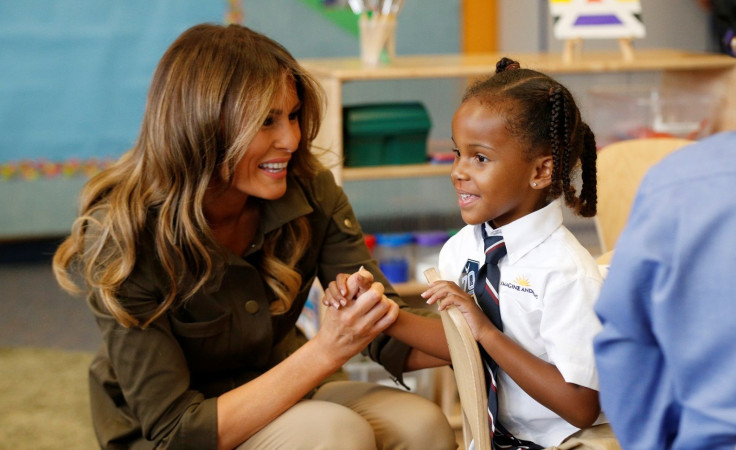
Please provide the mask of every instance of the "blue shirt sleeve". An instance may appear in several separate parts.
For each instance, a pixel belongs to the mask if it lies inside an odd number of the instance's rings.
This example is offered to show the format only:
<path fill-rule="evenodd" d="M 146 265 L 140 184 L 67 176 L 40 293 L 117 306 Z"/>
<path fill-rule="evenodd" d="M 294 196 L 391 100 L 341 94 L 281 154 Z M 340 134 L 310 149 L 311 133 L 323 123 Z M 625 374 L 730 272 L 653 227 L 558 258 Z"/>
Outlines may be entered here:
<path fill-rule="evenodd" d="M 595 308 L 603 326 L 594 343 L 599 373 L 601 404 L 623 448 L 630 449 L 734 449 L 736 438 L 736 278 L 736 200 L 732 192 L 736 183 L 736 133 L 710 145 L 702 143 L 672 155 L 651 171 L 641 185 L 625 230 L 619 238 L 609 272 Z"/>
<path fill-rule="evenodd" d="M 667 221 L 647 222 L 642 213 L 651 207 L 645 199 L 639 199 L 637 206 L 633 211 L 626 240 L 620 240 L 595 310 L 604 327 L 594 341 L 596 360 L 599 373 L 601 402 L 605 413 L 609 419 L 623 448 L 659 449 L 667 447 L 667 442 L 671 442 L 674 431 L 670 429 L 670 424 L 676 421 L 677 408 L 671 390 L 671 375 L 664 361 L 665 357 L 652 330 L 651 303 L 651 291 L 656 281 L 666 270 L 667 256 L 656 240 L 664 234 L 662 228 L 667 228 Z M 638 226 L 631 226 L 634 221 Z"/>

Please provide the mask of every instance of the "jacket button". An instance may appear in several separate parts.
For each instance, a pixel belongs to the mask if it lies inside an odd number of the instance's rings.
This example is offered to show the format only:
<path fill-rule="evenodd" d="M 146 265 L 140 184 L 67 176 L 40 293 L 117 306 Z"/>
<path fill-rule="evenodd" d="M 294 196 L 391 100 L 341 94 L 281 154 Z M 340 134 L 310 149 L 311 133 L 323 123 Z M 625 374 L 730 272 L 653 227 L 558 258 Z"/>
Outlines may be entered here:
<path fill-rule="evenodd" d="M 260 308 L 258 302 L 254 300 L 250 300 L 245 303 L 245 307 L 246 311 L 250 314 L 256 314 L 259 310 Z"/>
<path fill-rule="evenodd" d="M 343 222 L 346 227 L 351 228 L 353 226 L 352 222 L 349 218 L 345 218 Z"/>

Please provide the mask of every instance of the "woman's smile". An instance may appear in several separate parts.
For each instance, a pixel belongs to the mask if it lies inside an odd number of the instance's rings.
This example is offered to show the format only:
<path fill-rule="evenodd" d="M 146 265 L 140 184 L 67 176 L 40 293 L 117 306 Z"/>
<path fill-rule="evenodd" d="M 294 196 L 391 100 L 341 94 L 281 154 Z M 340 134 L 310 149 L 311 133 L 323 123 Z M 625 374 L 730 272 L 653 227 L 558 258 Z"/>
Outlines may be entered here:
<path fill-rule="evenodd" d="M 262 171 L 268 176 L 275 178 L 281 178 L 286 176 L 288 163 L 290 159 L 279 159 L 277 160 L 272 160 L 259 164 L 258 168 Z"/>

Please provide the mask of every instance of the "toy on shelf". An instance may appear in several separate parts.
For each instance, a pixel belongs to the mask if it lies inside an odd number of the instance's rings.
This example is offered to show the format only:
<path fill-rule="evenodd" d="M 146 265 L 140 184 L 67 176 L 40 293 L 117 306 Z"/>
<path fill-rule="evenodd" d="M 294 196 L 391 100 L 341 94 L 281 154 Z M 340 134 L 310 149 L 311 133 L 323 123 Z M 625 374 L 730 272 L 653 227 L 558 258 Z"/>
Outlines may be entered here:
<path fill-rule="evenodd" d="M 631 41 L 635 38 L 644 38 L 646 33 L 641 14 L 641 5 L 639 1 L 633 0 L 549 0 L 550 12 L 554 21 L 554 36 L 558 39 L 564 40 L 562 60 L 567 63 L 582 57 L 582 49 L 583 39 L 618 39 L 620 49 L 624 60 L 631 61 L 635 58 Z"/>

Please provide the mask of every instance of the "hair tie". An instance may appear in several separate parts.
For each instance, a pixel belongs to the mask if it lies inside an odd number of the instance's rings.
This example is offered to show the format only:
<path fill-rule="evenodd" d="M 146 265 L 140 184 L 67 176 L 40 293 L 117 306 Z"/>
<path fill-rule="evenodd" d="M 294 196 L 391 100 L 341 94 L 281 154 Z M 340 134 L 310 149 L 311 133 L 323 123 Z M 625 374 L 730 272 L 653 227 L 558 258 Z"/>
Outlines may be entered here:
<path fill-rule="evenodd" d="M 506 71 L 520 69 L 521 67 L 518 62 L 506 57 L 504 57 L 496 63 L 496 74 Z"/>

